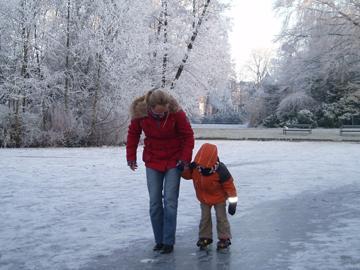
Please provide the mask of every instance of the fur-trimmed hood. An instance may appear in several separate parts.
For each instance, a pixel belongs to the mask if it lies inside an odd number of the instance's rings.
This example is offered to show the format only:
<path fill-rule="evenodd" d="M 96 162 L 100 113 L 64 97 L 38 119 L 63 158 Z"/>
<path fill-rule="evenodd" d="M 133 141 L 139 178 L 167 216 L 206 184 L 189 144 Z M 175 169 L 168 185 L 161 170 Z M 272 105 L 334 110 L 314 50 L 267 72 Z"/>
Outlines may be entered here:
<path fill-rule="evenodd" d="M 135 99 L 132 103 L 130 107 L 130 113 L 131 119 L 134 119 L 148 116 L 148 106 L 146 102 L 146 95 L 144 95 L 140 97 Z M 177 112 L 181 110 L 181 108 L 175 98 L 173 98 L 170 94 L 169 108 L 169 112 L 172 113 Z"/>

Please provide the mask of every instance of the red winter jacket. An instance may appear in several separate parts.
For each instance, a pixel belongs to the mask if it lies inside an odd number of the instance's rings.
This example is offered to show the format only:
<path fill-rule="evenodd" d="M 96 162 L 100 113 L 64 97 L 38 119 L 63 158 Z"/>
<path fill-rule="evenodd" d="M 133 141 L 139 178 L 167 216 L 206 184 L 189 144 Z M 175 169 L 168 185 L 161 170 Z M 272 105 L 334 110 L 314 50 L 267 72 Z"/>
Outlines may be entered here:
<path fill-rule="evenodd" d="M 126 149 L 128 161 L 137 161 L 136 153 L 142 130 L 145 134 L 143 155 L 142 159 L 145 163 L 145 166 L 163 172 L 169 169 L 176 167 L 176 163 L 180 160 L 190 162 L 192 157 L 192 151 L 194 147 L 194 136 L 193 131 L 184 111 L 180 109 L 175 100 L 170 103 L 167 116 L 159 120 L 149 115 L 148 110 L 143 97 L 134 101 L 131 107 L 132 119 L 128 129 L 127 142 Z"/>

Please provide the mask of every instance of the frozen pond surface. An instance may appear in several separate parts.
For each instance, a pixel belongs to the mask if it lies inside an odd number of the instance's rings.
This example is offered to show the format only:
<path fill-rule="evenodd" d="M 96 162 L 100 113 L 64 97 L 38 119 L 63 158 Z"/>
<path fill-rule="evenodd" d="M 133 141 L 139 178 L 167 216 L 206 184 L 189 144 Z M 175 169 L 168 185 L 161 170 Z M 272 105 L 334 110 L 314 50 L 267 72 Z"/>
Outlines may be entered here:
<path fill-rule="evenodd" d="M 195 246 L 199 215 L 198 203 L 195 197 L 191 181 L 182 180 L 178 218 L 178 239 L 174 254 L 165 258 L 159 257 L 148 251 L 153 245 L 152 232 L 148 215 L 148 198 L 143 164 L 135 174 L 126 167 L 124 148 L 32 149 L 0 149 L 0 269 L 148 269 L 166 265 L 180 269 L 189 269 L 189 263 L 196 269 L 237 269 L 239 265 L 248 266 L 243 269 L 360 269 L 360 217 L 359 212 L 360 176 L 360 143 L 300 142 L 212 141 L 218 145 L 220 158 L 227 165 L 235 180 L 239 195 L 239 205 L 237 214 L 230 218 L 234 238 L 230 254 L 218 254 L 213 250 L 210 255 L 198 254 Z M 196 150 L 204 142 L 198 140 Z M 133 248 L 140 246 L 139 251 Z"/>

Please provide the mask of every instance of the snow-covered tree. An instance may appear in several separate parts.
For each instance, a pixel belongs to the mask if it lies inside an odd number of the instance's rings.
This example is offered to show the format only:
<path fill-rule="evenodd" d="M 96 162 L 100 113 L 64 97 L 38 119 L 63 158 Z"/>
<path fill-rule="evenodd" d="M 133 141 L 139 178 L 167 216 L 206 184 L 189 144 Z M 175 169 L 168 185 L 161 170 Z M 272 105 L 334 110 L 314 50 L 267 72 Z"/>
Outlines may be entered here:
<path fill-rule="evenodd" d="M 59 145 L 87 145 L 118 144 L 123 141 L 126 132 L 129 105 L 135 97 L 154 87 L 164 87 L 170 90 L 190 114 L 197 109 L 199 96 L 224 88 L 231 71 L 227 32 L 228 22 L 223 13 L 225 7 L 216 0 L 182 0 L 98 0 L 18 0 L 10 1 L 0 0 L 0 109 L 0 145 L 15 146 Z"/>
<path fill-rule="evenodd" d="M 284 25 L 280 38 L 282 44 L 280 57 L 280 67 L 277 73 L 278 82 L 282 88 L 288 88 L 292 90 L 288 93 L 300 92 L 314 99 L 318 105 L 313 111 L 320 110 L 317 114 L 322 117 L 327 107 L 323 104 L 336 104 L 354 94 L 359 89 L 360 73 L 360 7 L 358 1 L 350 0 L 301 0 L 283 1 L 279 0 L 276 4 L 277 10 L 285 16 Z M 355 114 L 360 114 L 360 109 L 354 111 Z"/>

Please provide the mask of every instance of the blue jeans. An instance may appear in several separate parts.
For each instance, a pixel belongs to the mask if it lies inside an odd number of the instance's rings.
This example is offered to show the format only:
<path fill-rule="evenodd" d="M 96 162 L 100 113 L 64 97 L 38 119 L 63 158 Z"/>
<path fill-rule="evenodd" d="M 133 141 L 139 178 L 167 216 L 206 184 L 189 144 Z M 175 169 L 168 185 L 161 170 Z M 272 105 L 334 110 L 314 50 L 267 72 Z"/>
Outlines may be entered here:
<path fill-rule="evenodd" d="M 161 172 L 150 168 L 146 168 L 147 184 L 150 200 L 150 215 L 155 241 L 158 244 L 174 245 L 175 239 L 177 216 L 178 199 L 181 173 L 177 168 L 170 169 L 165 172 Z"/>

